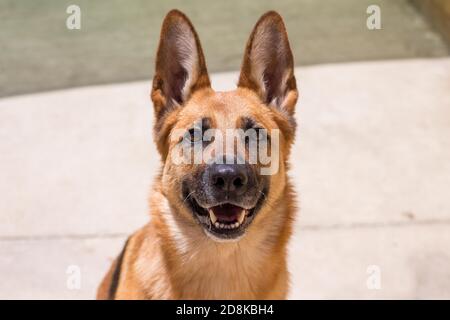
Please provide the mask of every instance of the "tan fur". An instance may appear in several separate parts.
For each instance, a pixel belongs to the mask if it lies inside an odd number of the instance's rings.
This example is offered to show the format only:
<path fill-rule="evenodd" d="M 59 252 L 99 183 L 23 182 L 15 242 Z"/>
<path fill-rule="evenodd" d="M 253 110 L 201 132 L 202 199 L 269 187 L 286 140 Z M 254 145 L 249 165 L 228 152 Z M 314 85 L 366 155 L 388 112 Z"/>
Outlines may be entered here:
<path fill-rule="evenodd" d="M 159 56 L 163 56 L 160 50 L 174 50 L 167 41 L 165 33 L 174 22 L 182 33 L 184 28 L 196 44 L 193 70 L 187 77 L 190 89 L 183 85 L 182 101 L 168 105 L 168 90 L 164 86 L 166 68 L 178 67 L 158 60 L 152 94 L 155 110 L 155 140 L 162 157 L 163 165 L 154 185 L 150 198 L 151 222 L 131 236 L 125 249 L 121 265 L 115 261 L 99 288 L 97 298 L 134 299 L 285 299 L 288 292 L 288 272 L 286 263 L 286 246 L 291 233 L 295 210 L 295 196 L 287 175 L 289 150 L 294 138 L 293 112 L 297 97 L 292 60 L 282 63 L 280 74 L 284 76 L 278 88 L 260 88 L 265 83 L 259 78 L 254 80 L 255 69 L 261 73 L 267 63 L 273 65 L 274 61 L 264 61 L 256 67 L 251 65 L 252 41 L 259 43 L 265 39 L 266 28 L 277 27 L 278 36 L 281 43 L 279 47 L 279 54 L 292 58 L 284 26 L 278 14 L 270 12 L 262 17 L 255 28 L 247 46 L 238 88 L 230 92 L 216 92 L 211 89 L 202 52 L 198 38 L 189 20 L 180 12 L 174 10 L 168 14 L 163 25 Z M 214 128 L 221 130 L 237 127 L 241 116 L 251 116 L 267 129 L 281 129 L 280 150 L 281 157 L 279 172 L 270 177 L 270 191 L 265 197 L 264 204 L 242 238 L 235 242 L 217 242 L 208 237 L 186 207 L 180 197 L 180 180 L 194 171 L 196 165 L 174 165 L 170 160 L 171 151 L 174 146 L 170 139 L 171 130 L 178 128 L 185 129 L 198 119 L 199 115 L 211 117 Z M 109 296 L 115 269 L 121 271 L 114 297 Z M 269 90 L 278 95 L 274 97 L 283 103 L 271 106 L 265 99 Z"/>

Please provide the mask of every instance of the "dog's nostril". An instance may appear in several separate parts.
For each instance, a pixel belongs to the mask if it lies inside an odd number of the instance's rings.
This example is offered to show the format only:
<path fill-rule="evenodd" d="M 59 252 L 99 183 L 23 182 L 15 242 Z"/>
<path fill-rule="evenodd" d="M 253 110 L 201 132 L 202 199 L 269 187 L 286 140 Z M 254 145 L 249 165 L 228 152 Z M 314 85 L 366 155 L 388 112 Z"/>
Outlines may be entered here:
<path fill-rule="evenodd" d="M 221 177 L 215 177 L 214 181 L 213 182 L 216 187 L 223 188 L 225 185 L 225 180 Z"/>
<path fill-rule="evenodd" d="M 241 177 L 236 177 L 233 181 L 233 185 L 236 189 L 240 188 L 245 185 L 244 179 Z"/>

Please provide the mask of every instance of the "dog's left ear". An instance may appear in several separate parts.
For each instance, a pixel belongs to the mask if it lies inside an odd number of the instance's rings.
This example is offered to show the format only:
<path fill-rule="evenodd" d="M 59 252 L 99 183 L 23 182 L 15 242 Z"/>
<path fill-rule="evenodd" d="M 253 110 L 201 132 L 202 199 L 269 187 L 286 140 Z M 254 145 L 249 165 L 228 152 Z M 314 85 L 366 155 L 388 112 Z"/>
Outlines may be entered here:
<path fill-rule="evenodd" d="M 261 99 L 265 104 L 275 106 L 292 117 L 298 95 L 294 73 L 294 67 L 293 56 L 290 47 L 285 26 L 281 17 L 276 11 L 269 11 L 261 17 L 255 26 L 247 43 L 241 70 L 238 86 L 250 89 L 257 93 Z"/>

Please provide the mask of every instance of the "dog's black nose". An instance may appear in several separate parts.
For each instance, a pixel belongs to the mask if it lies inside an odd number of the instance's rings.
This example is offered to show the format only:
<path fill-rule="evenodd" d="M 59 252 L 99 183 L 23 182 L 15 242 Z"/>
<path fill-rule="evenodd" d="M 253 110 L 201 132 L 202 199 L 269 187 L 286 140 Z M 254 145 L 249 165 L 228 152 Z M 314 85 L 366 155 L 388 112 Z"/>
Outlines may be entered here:
<path fill-rule="evenodd" d="M 248 178 L 247 169 L 245 165 L 235 164 L 214 164 L 209 168 L 210 176 L 210 183 L 211 187 L 220 192 L 233 193 L 240 195 L 244 193 L 247 189 L 248 182 Z"/>

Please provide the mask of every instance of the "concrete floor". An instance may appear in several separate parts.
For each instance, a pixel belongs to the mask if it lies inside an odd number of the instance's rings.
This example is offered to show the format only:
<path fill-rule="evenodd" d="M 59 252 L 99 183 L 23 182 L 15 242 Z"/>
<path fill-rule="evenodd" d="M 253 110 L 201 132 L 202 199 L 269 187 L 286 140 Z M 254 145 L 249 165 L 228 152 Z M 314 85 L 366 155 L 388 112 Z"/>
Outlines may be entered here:
<path fill-rule="evenodd" d="M 81 30 L 67 30 L 66 25 L 66 8 L 75 2 L 71 0 L 41 0 L 37 2 L 30 1 L 0 0 L 0 96 L 6 96 L 86 85 L 133 81 L 152 78 L 155 53 L 163 17 L 171 8 L 179 8 L 188 14 L 196 27 L 202 41 L 209 69 L 214 72 L 236 70 L 240 67 L 244 47 L 251 30 L 259 17 L 267 10 L 275 9 L 281 13 L 286 23 L 296 64 L 303 65 L 370 60 L 449 56 L 449 51 L 441 37 L 430 27 L 422 16 L 408 0 L 321 0 L 218 1 L 198 0 L 191 1 L 175 0 L 137 0 L 130 2 L 119 0 L 76 0 L 81 9 Z M 366 28 L 367 7 L 374 4 L 380 6 L 382 29 L 370 31 Z"/>
<path fill-rule="evenodd" d="M 297 142 L 293 151 L 291 176 L 300 195 L 301 207 L 290 249 L 289 263 L 292 276 L 291 298 L 450 298 L 450 95 L 450 58 L 369 62 L 305 67 L 295 69 L 301 93 L 297 116 L 299 123 Z M 0 99 L 0 298 L 93 298 L 95 289 L 113 257 L 119 252 L 126 235 L 147 221 L 147 198 L 153 175 L 158 166 L 158 157 L 151 138 L 152 111 L 148 96 L 150 82 L 143 82 L 90 87 Z M 232 88 L 238 73 L 231 72 L 213 75 L 213 87 L 222 90 Z M 67 287 L 68 269 L 73 264 L 81 270 L 81 288 L 72 290 Z M 371 265 L 380 270 L 380 290 L 368 289 Z"/>

